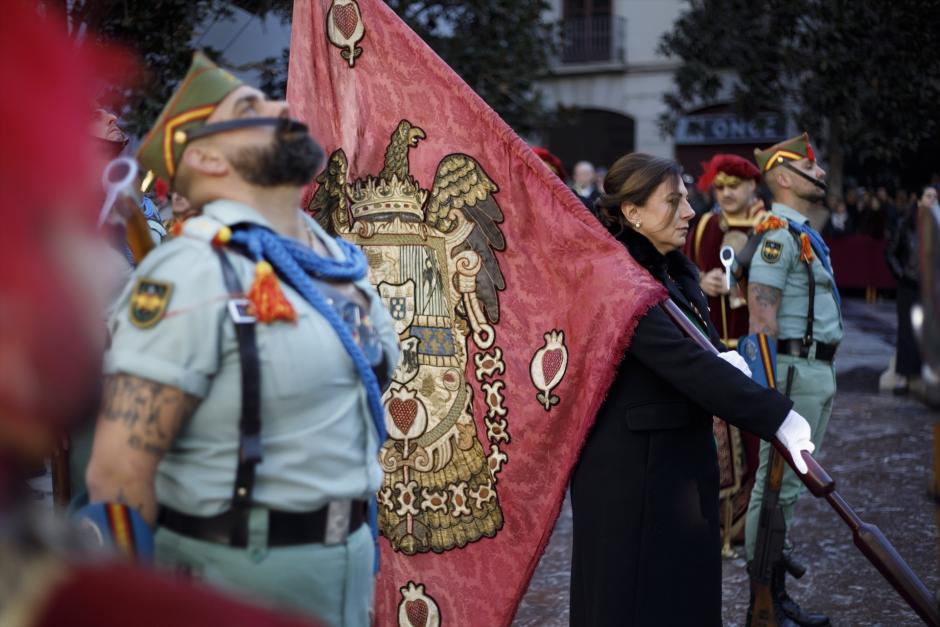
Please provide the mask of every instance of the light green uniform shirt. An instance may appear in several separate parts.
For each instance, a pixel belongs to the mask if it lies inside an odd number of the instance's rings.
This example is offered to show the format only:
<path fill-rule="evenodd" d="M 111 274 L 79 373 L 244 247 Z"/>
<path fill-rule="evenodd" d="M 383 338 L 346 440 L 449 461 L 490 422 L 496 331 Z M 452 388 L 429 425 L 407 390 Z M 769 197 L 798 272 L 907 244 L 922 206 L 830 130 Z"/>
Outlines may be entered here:
<path fill-rule="evenodd" d="M 782 298 L 777 314 L 779 339 L 802 339 L 805 333 L 808 308 L 809 282 L 805 264 L 800 261 L 800 243 L 787 228 L 766 232 L 752 260 L 748 279 L 749 283 L 759 283 L 782 290 Z M 815 255 L 812 264 L 815 287 L 813 336 L 815 341 L 837 345 L 843 337 L 843 321 L 833 290 L 833 279 L 826 271 L 821 261 Z M 808 222 L 808 217 L 785 205 L 774 202 L 771 214 L 803 224 Z"/>
<path fill-rule="evenodd" d="M 229 509 L 235 478 L 241 402 L 239 353 L 219 259 L 210 241 L 220 226 L 244 222 L 269 224 L 256 210 L 229 200 L 207 204 L 202 217 L 190 219 L 182 235 L 152 251 L 138 267 L 111 317 L 112 345 L 106 357 L 105 373 L 127 373 L 177 388 L 202 400 L 196 412 L 184 426 L 158 468 L 156 491 L 158 503 L 192 515 L 211 516 Z M 335 499 L 366 499 L 381 486 L 382 475 L 377 458 L 377 438 L 362 382 L 348 354 L 328 321 L 282 280 L 279 285 L 297 313 L 297 321 L 255 325 L 260 360 L 262 441 L 263 461 L 257 466 L 254 500 L 257 505 L 285 511 L 312 511 Z M 163 319 L 147 329 L 130 323 L 129 302 L 139 278 L 173 285 Z M 399 347 L 390 315 L 367 278 L 355 283 L 369 298 L 371 317 L 386 354 L 389 376 L 397 364 Z M 255 276 L 255 262 L 233 251 L 226 251 L 246 293 Z M 305 216 L 312 232 L 319 237 L 334 258 L 342 258 L 341 248 L 315 222 Z"/>

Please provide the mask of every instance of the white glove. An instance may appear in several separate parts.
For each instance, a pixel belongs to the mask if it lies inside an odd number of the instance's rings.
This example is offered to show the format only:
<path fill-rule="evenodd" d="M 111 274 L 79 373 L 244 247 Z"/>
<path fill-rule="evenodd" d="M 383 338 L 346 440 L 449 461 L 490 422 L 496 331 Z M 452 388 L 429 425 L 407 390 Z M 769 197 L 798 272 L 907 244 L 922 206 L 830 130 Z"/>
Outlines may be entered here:
<path fill-rule="evenodd" d="M 790 454 L 798 471 L 805 475 L 808 469 L 802 455 L 803 450 L 812 453 L 815 447 L 811 440 L 811 429 L 809 423 L 799 414 L 791 409 L 774 436 L 784 445 Z"/>
<path fill-rule="evenodd" d="M 726 351 L 718 354 L 717 356 L 736 368 L 748 377 L 750 378 L 752 373 L 744 358 L 736 351 Z"/>

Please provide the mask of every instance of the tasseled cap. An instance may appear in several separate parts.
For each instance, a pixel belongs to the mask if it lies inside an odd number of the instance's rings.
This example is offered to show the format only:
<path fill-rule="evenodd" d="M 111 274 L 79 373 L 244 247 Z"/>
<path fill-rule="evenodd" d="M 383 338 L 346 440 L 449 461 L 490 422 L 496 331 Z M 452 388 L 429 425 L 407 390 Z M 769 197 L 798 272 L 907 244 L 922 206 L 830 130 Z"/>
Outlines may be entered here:
<path fill-rule="evenodd" d="M 152 170 L 156 178 L 172 182 L 187 141 L 187 132 L 203 126 L 218 104 L 243 82 L 227 71 L 220 68 L 201 51 L 196 51 L 187 74 L 161 113 L 153 127 L 143 141 L 137 152 L 137 158 L 145 170 Z"/>
<path fill-rule="evenodd" d="M 807 132 L 781 142 L 765 150 L 755 149 L 754 153 L 756 162 L 761 172 L 765 174 L 774 167 L 782 164 L 786 161 L 798 161 L 805 158 L 815 162 L 815 154 Z"/>
<path fill-rule="evenodd" d="M 715 181 L 720 174 L 738 179 L 759 181 L 761 173 L 755 165 L 746 159 L 735 154 L 717 153 L 707 162 L 702 162 L 703 173 L 697 183 L 697 188 L 704 194 Z"/>

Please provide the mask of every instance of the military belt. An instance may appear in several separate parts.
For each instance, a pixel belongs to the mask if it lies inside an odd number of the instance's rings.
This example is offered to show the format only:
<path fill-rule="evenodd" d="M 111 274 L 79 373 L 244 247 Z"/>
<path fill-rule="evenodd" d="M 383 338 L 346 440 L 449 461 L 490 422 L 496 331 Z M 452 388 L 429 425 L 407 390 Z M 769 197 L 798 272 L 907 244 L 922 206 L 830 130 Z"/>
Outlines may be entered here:
<path fill-rule="evenodd" d="M 816 346 L 815 355 L 815 359 L 821 361 L 831 363 L 834 359 L 838 345 L 836 344 L 828 344 L 816 341 L 807 345 L 803 340 L 797 339 L 783 339 L 778 341 L 777 350 L 777 355 L 787 355 L 804 358 L 808 358 L 812 346 Z"/>
<path fill-rule="evenodd" d="M 268 519 L 267 547 L 279 547 L 307 544 L 340 544 L 364 523 L 367 517 L 367 500 L 336 500 L 315 511 L 298 513 L 267 509 Z M 249 535 L 248 525 L 249 517 L 242 515 L 240 510 L 234 508 L 215 516 L 203 517 L 186 514 L 168 507 L 161 507 L 158 514 L 158 525 L 181 535 L 198 540 L 240 548 L 247 548 Z"/>

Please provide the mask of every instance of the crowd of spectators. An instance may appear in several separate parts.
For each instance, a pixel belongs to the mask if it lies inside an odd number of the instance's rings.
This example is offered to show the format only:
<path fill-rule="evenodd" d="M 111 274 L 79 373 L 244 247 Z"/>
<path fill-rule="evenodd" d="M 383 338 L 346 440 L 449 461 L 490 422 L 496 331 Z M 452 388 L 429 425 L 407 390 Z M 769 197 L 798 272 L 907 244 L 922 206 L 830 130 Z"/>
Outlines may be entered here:
<path fill-rule="evenodd" d="M 892 194 L 886 186 L 879 186 L 871 189 L 859 186 L 850 186 L 845 189 L 841 198 L 833 197 L 822 230 L 823 235 L 828 238 L 859 234 L 890 243 L 898 232 L 898 228 L 908 216 L 915 214 L 928 188 L 940 191 L 940 182 L 932 181 L 916 192 L 901 188 Z M 553 168 L 591 212 L 596 215 L 594 201 L 603 191 L 603 180 L 607 169 L 596 167 L 588 161 L 579 161 L 574 165 L 570 181 L 565 171 Z M 694 187 L 694 177 L 685 174 L 684 178 L 689 192 L 689 200 L 697 214 L 710 210 L 714 205 L 714 200 Z M 537 149 L 545 152 L 547 156 L 539 155 L 551 166 L 549 158 L 558 159 L 543 149 Z"/>
<path fill-rule="evenodd" d="M 892 197 L 885 186 L 879 186 L 874 192 L 862 187 L 851 187 L 845 190 L 842 198 L 833 201 L 829 218 L 824 229 L 824 236 L 836 236 L 856 234 L 868 235 L 877 239 L 886 239 L 899 219 L 899 207 L 901 214 L 910 207 L 912 200 L 911 194 L 906 190 L 900 190 Z"/>

